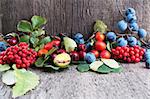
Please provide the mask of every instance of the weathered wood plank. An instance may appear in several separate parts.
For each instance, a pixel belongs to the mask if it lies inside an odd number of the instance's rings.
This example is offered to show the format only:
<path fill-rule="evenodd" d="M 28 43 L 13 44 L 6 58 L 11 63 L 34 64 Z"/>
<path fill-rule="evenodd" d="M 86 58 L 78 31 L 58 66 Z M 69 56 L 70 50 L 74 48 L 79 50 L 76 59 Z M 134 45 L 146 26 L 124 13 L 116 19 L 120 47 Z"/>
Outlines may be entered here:
<path fill-rule="evenodd" d="M 47 30 L 49 34 L 55 34 L 59 32 L 66 32 L 72 34 L 70 33 L 80 32 L 84 33 L 86 35 L 87 33 L 92 31 L 92 26 L 93 22 L 97 19 L 100 19 L 107 23 L 110 29 L 116 29 L 116 22 L 121 19 L 121 17 L 116 6 L 116 0 L 1 0 L 2 4 L 2 11 L 4 15 L 3 20 L 3 29 L 4 33 L 7 33 L 15 30 L 17 22 L 22 19 L 28 19 L 33 15 L 40 15 L 45 17 L 48 19 L 48 23 L 46 27 Z M 118 0 L 119 6 L 122 10 L 128 7 L 133 7 L 137 10 L 138 22 L 140 26 L 144 28 L 148 31 L 150 31 L 150 8 L 150 4 L 149 0 Z"/>
<path fill-rule="evenodd" d="M 18 99 L 149 99 L 150 97 L 150 80 L 149 78 L 150 74 L 149 70 L 144 68 L 145 67 L 144 63 L 140 63 L 136 64 L 123 64 L 124 70 L 122 73 L 118 74 L 115 73 L 111 74 L 99 74 L 92 72 L 82 73 L 78 72 L 75 68 L 77 66 L 74 66 L 65 71 L 52 73 L 44 72 L 41 70 L 34 69 L 33 71 L 37 73 L 40 77 L 41 78 L 40 85 L 34 90 L 28 93 L 24 96 L 17 98 Z M 6 86 L 0 81 L 0 99 L 9 99 L 11 98 L 11 94 L 10 87 Z"/>

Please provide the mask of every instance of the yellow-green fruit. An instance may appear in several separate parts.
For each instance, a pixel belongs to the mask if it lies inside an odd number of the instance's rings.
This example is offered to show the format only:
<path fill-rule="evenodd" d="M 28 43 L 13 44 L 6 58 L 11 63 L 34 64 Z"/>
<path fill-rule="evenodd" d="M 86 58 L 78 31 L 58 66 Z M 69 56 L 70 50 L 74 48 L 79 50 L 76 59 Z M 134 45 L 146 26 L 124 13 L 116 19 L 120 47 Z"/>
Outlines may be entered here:
<path fill-rule="evenodd" d="M 53 61 L 55 65 L 60 67 L 61 68 L 67 68 L 68 66 L 66 65 L 69 65 L 71 61 L 71 59 L 70 55 L 66 53 L 61 53 L 63 54 L 58 54 L 54 59 L 54 61 Z"/>

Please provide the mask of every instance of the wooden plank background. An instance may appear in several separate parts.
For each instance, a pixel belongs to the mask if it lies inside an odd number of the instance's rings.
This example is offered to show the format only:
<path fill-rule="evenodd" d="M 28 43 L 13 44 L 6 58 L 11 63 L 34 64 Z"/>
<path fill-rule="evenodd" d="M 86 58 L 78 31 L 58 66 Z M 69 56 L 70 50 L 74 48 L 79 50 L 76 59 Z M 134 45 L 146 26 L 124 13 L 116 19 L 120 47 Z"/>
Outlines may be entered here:
<path fill-rule="evenodd" d="M 65 32 L 71 34 L 78 32 L 84 33 L 86 35 L 87 33 L 92 31 L 92 27 L 93 23 L 96 19 L 100 19 L 104 21 L 109 27 L 111 29 L 116 29 L 116 22 L 121 19 L 121 15 L 120 15 L 116 6 L 116 0 L 1 0 L 2 5 L 3 21 L 2 19 L 3 27 L 3 33 L 7 33 L 16 30 L 16 26 L 19 20 L 23 19 L 27 19 L 31 18 L 32 15 L 40 15 L 46 17 L 48 21 L 48 24 L 46 25 L 46 29 L 49 34 L 57 34 L 55 33 Z M 121 10 L 122 10 L 128 7 L 132 7 L 136 9 L 138 18 L 138 23 L 141 25 L 139 26 L 145 28 L 149 33 L 150 31 L 150 4 L 149 0 L 118 0 L 119 6 Z"/>

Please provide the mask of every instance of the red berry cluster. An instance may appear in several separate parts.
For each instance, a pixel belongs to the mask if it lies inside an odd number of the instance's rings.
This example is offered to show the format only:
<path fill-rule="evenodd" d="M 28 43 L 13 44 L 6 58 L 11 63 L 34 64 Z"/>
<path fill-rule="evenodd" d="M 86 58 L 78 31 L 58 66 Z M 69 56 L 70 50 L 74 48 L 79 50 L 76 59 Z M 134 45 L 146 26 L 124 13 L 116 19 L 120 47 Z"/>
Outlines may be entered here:
<path fill-rule="evenodd" d="M 122 60 L 129 63 L 134 62 L 135 63 L 140 62 L 143 58 L 144 52 L 145 54 L 145 49 L 138 46 L 130 47 L 128 46 L 124 46 L 126 47 L 117 47 L 114 49 L 112 49 L 112 57 L 117 60 Z"/>
<path fill-rule="evenodd" d="M 15 45 L 17 46 L 12 46 L 6 49 L 6 51 L 1 52 L 0 55 L 0 64 L 16 64 L 16 67 L 19 68 L 27 68 L 32 64 L 35 62 L 37 54 L 38 53 L 29 48 L 28 44 L 23 42 L 19 44 L 17 45 L 19 46 Z"/>

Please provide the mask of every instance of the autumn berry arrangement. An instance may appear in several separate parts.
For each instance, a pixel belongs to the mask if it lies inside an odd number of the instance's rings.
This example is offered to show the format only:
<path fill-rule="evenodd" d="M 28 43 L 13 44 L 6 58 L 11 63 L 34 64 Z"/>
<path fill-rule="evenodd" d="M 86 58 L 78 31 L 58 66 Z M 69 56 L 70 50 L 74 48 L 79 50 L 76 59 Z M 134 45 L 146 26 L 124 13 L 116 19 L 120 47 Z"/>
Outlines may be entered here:
<path fill-rule="evenodd" d="M 110 31 L 107 26 L 104 22 L 100 20 L 96 20 L 93 28 L 94 32 L 89 35 L 88 39 L 85 39 L 83 34 L 78 32 L 71 37 L 68 36 L 64 33 L 59 33 L 55 35 L 48 35 L 45 30 L 44 26 L 47 22 L 47 20 L 40 16 L 33 16 L 30 21 L 24 20 L 20 21 L 17 26 L 17 32 L 9 33 L 6 35 L 0 34 L 0 72 L 3 72 L 2 77 L 2 81 L 7 85 L 13 85 L 12 91 L 12 95 L 14 98 L 23 95 L 29 91 L 35 88 L 39 83 L 39 77 L 34 73 L 27 69 L 30 67 L 34 67 L 46 70 L 47 71 L 60 71 L 69 68 L 72 64 L 77 66 L 77 70 L 80 72 L 84 72 L 91 71 L 96 72 L 102 74 L 115 73 L 119 73 L 123 71 L 123 68 L 119 62 L 132 63 L 137 63 L 141 61 L 146 61 L 146 67 L 150 69 L 150 53 L 149 46 L 143 39 L 146 37 L 147 33 L 143 28 L 139 28 L 137 21 L 136 12 L 133 8 L 128 8 L 123 16 L 123 20 L 119 21 L 117 25 L 119 31 Z"/>

